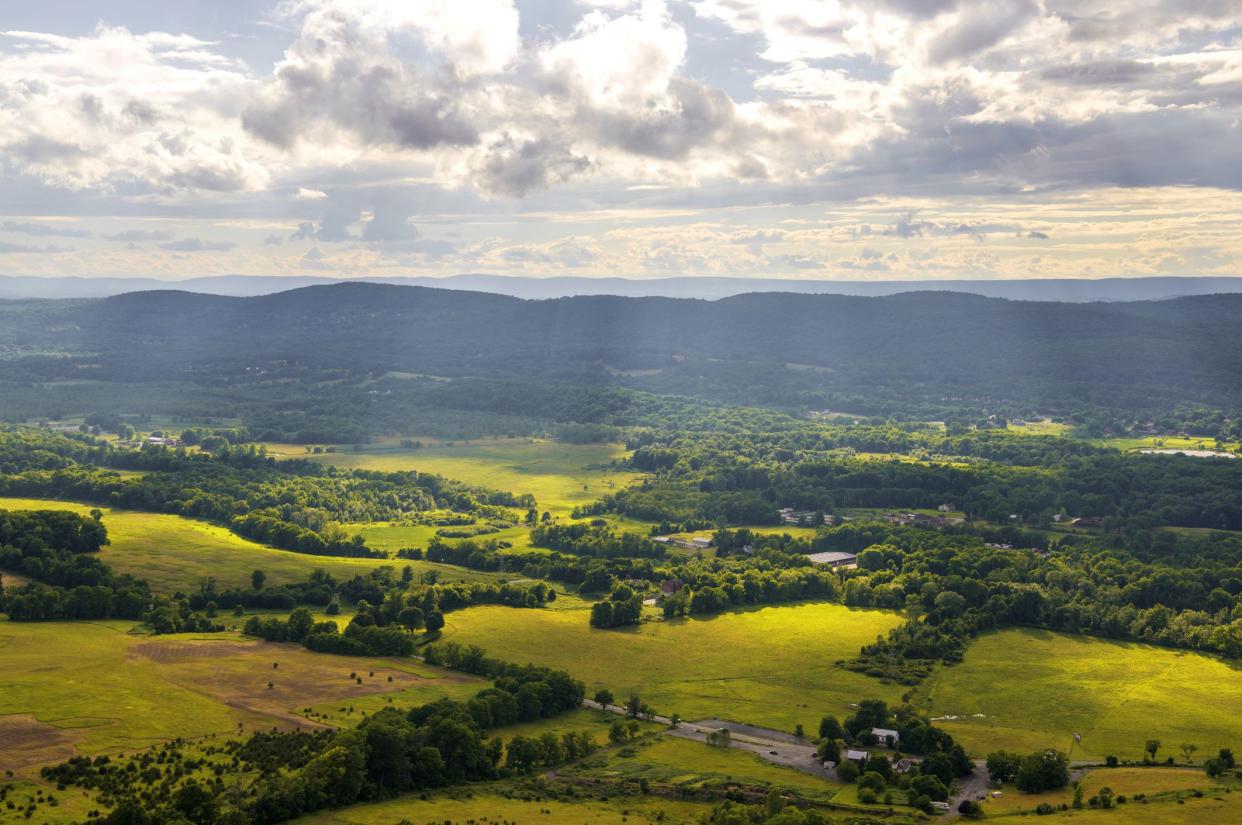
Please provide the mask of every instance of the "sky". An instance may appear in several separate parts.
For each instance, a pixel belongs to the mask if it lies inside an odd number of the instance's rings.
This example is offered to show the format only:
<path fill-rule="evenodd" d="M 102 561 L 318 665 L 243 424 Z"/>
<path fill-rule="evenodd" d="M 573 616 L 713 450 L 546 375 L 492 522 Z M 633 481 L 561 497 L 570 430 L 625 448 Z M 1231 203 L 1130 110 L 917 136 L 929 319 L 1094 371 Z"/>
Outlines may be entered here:
<path fill-rule="evenodd" d="M 1242 265 L 1242 0 L 178 0 L 43 0 L 0 8 L 0 274 L 186 277 L 222 274 L 360 276 L 494 274 L 652 277 L 711 275 L 860 280 L 1237 275 Z"/>

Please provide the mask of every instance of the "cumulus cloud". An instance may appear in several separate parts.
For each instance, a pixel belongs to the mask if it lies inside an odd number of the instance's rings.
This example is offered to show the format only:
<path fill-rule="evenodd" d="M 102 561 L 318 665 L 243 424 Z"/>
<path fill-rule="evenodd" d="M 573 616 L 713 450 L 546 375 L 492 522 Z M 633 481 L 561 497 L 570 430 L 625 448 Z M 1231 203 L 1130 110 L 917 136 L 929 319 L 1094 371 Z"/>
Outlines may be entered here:
<path fill-rule="evenodd" d="M 794 273 L 820 267 L 943 276 L 952 271 L 1046 273 L 1065 265 L 1060 249 L 1123 232 L 1120 219 L 1084 237 L 1037 213 L 1057 193 L 1104 193 L 1134 203 L 1148 191 L 1199 190 L 1198 215 L 1212 192 L 1242 191 L 1242 2 L 1165 0 L 582 0 L 554 5 L 497 0 L 285 0 L 262 30 L 278 60 L 271 67 L 247 66 L 221 32 L 160 33 L 124 19 L 65 28 L 84 33 L 0 32 L 0 209 L 12 216 L 109 214 L 206 222 L 181 241 L 162 229 L 60 236 L 83 238 L 82 268 L 95 253 L 109 270 L 143 258 L 190 266 L 192 259 L 102 243 L 163 245 L 169 251 L 255 253 L 266 267 L 399 268 L 443 260 L 444 266 L 662 272 L 750 273 L 757 267 Z M 1135 274 L 1155 265 L 1220 267 L 1237 256 L 1194 253 L 1179 213 L 1148 232 L 1169 245 L 1149 257 L 1110 249 L 1082 265 L 1083 274 Z M 613 215 L 645 216 L 703 216 L 723 207 L 739 207 L 737 223 L 695 239 L 674 233 L 582 244 L 584 215 L 596 215 L 595 231 L 614 230 Z M 826 230 L 748 225 L 744 210 L 785 209 L 792 215 L 847 203 L 857 212 Z M 89 231 L 66 222 L 14 218 L 6 232 L 30 236 Z M 991 204 L 1025 198 L 1034 208 L 998 216 L 957 206 L 977 200 Z M 209 221 L 227 213 L 254 223 L 225 230 Z M 822 254 L 823 244 L 860 244 L 864 236 L 877 257 L 855 247 Z M 1218 234 L 1195 239 L 1198 250 L 1230 243 Z"/>

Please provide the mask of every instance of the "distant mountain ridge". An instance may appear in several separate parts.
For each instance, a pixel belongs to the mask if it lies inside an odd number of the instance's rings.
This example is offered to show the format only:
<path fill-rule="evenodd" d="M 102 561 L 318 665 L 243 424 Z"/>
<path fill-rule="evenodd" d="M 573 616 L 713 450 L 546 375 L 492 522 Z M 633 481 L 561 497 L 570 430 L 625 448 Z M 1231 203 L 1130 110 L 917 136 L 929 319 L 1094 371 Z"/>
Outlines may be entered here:
<path fill-rule="evenodd" d="M 776 292 L 880 296 L 905 292 L 948 291 L 1019 300 L 1078 302 L 1158 300 L 1183 296 L 1242 292 L 1242 277 L 1149 277 L 1090 279 L 954 280 L 916 281 L 861 281 L 728 277 L 680 277 L 649 279 L 562 276 L 542 278 L 475 274 L 464 274 L 440 278 L 422 277 L 345 279 L 316 276 L 208 276 L 175 281 L 138 277 L 68 277 L 0 276 L 0 299 L 61 298 L 100 298 L 136 291 L 173 290 L 240 297 L 261 296 L 308 286 L 342 283 L 376 283 L 486 292 L 525 298 L 555 298 L 584 295 L 718 299 L 751 292 Z"/>
<path fill-rule="evenodd" d="M 1093 398 L 1138 410 L 1157 395 L 1178 402 L 1236 404 L 1242 388 L 1242 294 L 1195 296 L 1162 301 L 1083 303 L 1016 301 L 950 292 L 909 292 L 883 297 L 749 293 L 713 301 L 656 297 L 584 296 L 543 300 L 433 288 L 354 283 L 310 287 L 244 299 L 176 291 L 137 292 L 101 299 L 0 303 L 0 376 L 23 382 L 88 378 L 107 380 L 323 380 L 330 373 L 357 376 L 394 372 L 453 377 L 479 376 L 626 385 L 665 394 L 811 406 L 849 398 L 1018 398 L 1038 409 Z"/>

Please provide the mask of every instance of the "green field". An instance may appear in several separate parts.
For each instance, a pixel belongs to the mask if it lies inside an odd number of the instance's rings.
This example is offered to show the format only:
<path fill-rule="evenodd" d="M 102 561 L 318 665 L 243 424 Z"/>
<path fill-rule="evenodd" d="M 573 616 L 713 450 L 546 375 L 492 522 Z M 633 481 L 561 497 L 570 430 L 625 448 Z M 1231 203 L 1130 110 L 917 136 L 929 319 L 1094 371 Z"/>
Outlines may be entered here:
<path fill-rule="evenodd" d="M 1141 760 L 1145 740 L 1155 738 L 1165 743 L 1159 758 L 1176 754 L 1182 742 L 1197 743 L 1199 760 L 1221 748 L 1242 745 L 1242 673 L 1237 664 L 1190 652 L 1035 630 L 1006 630 L 981 636 L 971 644 L 961 665 L 940 669 L 926 688 L 933 715 L 961 717 L 941 724 L 978 756 L 1000 748 L 1029 751 L 1049 747 L 1069 749 L 1074 731 L 1082 734 L 1082 744 L 1074 747 L 1074 759 L 1100 759 L 1111 754 L 1125 760 Z"/>
<path fill-rule="evenodd" d="M 543 439 L 498 437 L 454 442 L 422 438 L 424 448 L 401 448 L 399 439 L 387 439 L 363 446 L 360 451 L 341 445 L 335 453 L 310 454 L 300 445 L 268 444 L 269 452 L 279 457 L 302 458 L 343 467 L 385 471 L 414 470 L 514 494 L 531 493 L 541 509 L 566 518 L 575 506 L 593 502 L 636 481 L 641 474 L 607 469 L 606 465 L 625 456 L 624 446 L 617 444 L 569 444 Z"/>
<path fill-rule="evenodd" d="M 1177 818 L 1177 811 L 1185 810 L 1185 805 L 1197 801 L 1193 791 L 1200 791 L 1205 799 L 1227 800 L 1232 810 L 1242 803 L 1242 796 L 1232 796 L 1242 789 L 1242 782 L 1236 778 L 1211 779 L 1198 768 L 1154 768 L 1094 768 L 1082 778 L 1083 798 L 1088 799 L 1104 787 L 1112 789 L 1114 795 L 1125 795 L 1127 802 L 1108 812 L 1123 823 L 1157 823 L 1187 821 Z M 1074 792 L 1070 787 L 1039 794 L 1025 794 L 1006 784 L 1000 795 L 985 801 L 983 810 L 989 819 L 1031 815 L 1041 803 L 1057 806 L 1072 804 Z M 1074 811 L 1063 816 L 1082 816 L 1085 811 Z M 1141 795 L 1144 799 L 1135 799 L 1135 795 Z"/>
<path fill-rule="evenodd" d="M 298 715 L 305 706 L 347 706 L 368 701 L 376 707 L 389 696 L 403 705 L 421 704 L 444 695 L 462 699 L 480 690 L 483 681 L 405 660 L 350 657 L 311 653 L 300 646 L 248 640 L 234 634 L 143 636 L 129 634 L 131 622 L 73 622 L 15 623 L 0 620 L 0 657 L 5 665 L 0 680 L 0 764 L 12 770 L 62 760 L 77 751 L 86 754 L 135 749 L 176 737 L 192 738 L 260 728 L 302 726 L 307 721 Z M 363 678 L 362 685 L 348 677 L 353 671 Z"/>
<path fill-rule="evenodd" d="M 645 777 L 651 785 L 687 792 L 736 784 L 765 791 L 771 788 L 792 792 L 806 799 L 829 801 L 840 790 L 841 786 L 789 768 L 777 766 L 748 751 L 735 748 L 716 748 L 701 742 L 665 735 L 649 740 L 641 740 L 629 747 L 604 751 L 571 770 L 568 774 L 636 784 Z"/>
<path fill-rule="evenodd" d="M 529 800 L 517 795 L 507 797 L 501 794 L 502 788 L 466 789 L 453 795 L 439 795 L 426 799 L 409 797 L 315 814 L 296 821 L 305 825 L 391 825 L 403 821 L 414 823 L 508 823 L 512 825 L 620 825 L 624 823 L 665 823 L 671 825 L 697 823 L 712 808 L 709 803 L 640 796 L 566 801 L 538 798 L 528 792 Z"/>
<path fill-rule="evenodd" d="M 621 698 L 635 690 L 661 714 L 678 713 L 687 720 L 716 717 L 790 730 L 799 722 L 813 730 L 824 713 L 846 714 L 849 704 L 870 696 L 896 700 L 902 692 L 898 687 L 835 667 L 835 662 L 856 655 L 861 646 L 900 623 L 901 616 L 887 611 L 856 610 L 833 604 L 814 603 L 777 607 L 765 606 L 727 612 L 710 617 L 651 622 L 632 629 L 604 630 L 590 628 L 585 603 L 558 602 L 558 609 L 520 610 L 486 605 L 449 614 L 444 638 L 485 648 L 489 654 L 510 661 L 539 663 L 566 669 L 588 685 L 588 694 L 604 686 Z"/>
<path fill-rule="evenodd" d="M 444 581 L 477 580 L 495 577 L 452 566 L 401 560 L 354 559 L 306 555 L 267 547 L 238 536 L 224 528 L 202 521 L 169 515 L 102 508 L 111 543 L 102 549 L 100 558 L 118 573 L 128 573 L 147 580 L 156 592 L 191 591 L 204 579 L 213 576 L 221 588 L 248 585 L 252 570 L 261 569 L 267 573 L 269 584 L 305 580 L 315 569 L 327 570 L 339 579 L 347 579 L 383 564 L 414 567 L 416 571 L 436 568 Z M 46 509 L 69 510 L 85 514 L 92 510 L 92 505 L 50 500 L 0 498 L 0 510 Z"/>
<path fill-rule="evenodd" d="M 1214 451 L 1220 449 L 1227 451 L 1238 451 L 1240 444 L 1233 441 L 1224 441 L 1218 449 L 1215 438 L 1176 435 L 1159 435 L 1153 436 L 1093 439 L 1089 442 L 1098 446 L 1109 447 L 1123 451 L 1132 451 L 1152 449 L 1181 450 L 1205 450 Z"/>

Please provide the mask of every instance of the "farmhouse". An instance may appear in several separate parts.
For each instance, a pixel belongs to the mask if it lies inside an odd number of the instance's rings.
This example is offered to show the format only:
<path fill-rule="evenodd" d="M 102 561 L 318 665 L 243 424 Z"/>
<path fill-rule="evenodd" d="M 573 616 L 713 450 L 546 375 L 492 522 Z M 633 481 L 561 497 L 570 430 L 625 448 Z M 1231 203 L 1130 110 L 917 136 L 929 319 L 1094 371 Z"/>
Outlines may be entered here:
<path fill-rule="evenodd" d="M 844 755 L 845 760 L 861 763 L 866 761 L 869 757 L 869 753 L 863 750 L 847 749 Z"/>
<path fill-rule="evenodd" d="M 828 565 L 834 569 L 852 567 L 856 566 L 856 554 L 832 551 L 819 552 L 821 553 L 808 554 L 807 557 L 812 563 Z"/>
<path fill-rule="evenodd" d="M 714 542 L 712 538 L 704 537 L 695 537 L 690 540 L 690 546 L 691 546 L 697 549 L 704 549 L 713 546 Z"/>
<path fill-rule="evenodd" d="M 915 763 L 910 758 L 903 758 L 893 763 L 893 771 L 899 775 L 903 775 L 909 772 Z"/>
<path fill-rule="evenodd" d="M 881 744 L 891 748 L 897 746 L 900 740 L 899 734 L 896 730 L 873 727 L 871 730 L 871 734 L 876 737 L 877 741 Z"/>

